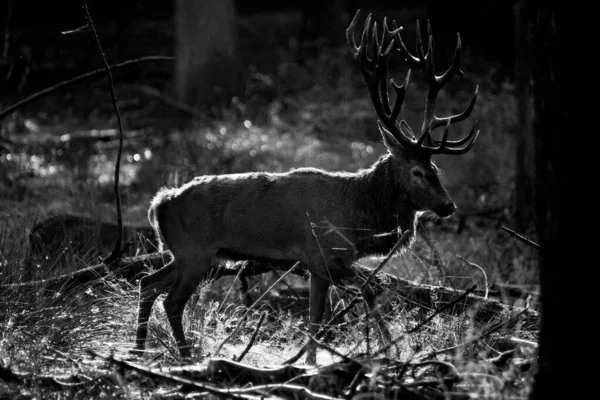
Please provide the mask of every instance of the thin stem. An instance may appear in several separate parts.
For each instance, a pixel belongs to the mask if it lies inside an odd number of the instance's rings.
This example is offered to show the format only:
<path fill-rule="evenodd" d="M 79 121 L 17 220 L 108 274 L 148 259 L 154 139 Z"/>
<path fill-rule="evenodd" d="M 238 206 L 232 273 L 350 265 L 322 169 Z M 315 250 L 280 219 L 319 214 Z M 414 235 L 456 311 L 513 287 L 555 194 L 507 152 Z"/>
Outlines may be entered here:
<path fill-rule="evenodd" d="M 111 101 L 116 115 L 119 131 L 119 144 L 117 158 L 115 166 L 114 182 L 113 186 L 116 200 L 118 232 L 113 250 L 110 255 L 103 260 L 103 263 L 110 264 L 121 257 L 121 247 L 123 235 L 123 228 L 121 204 L 121 198 L 119 188 L 119 177 L 123 145 L 123 128 L 121 114 L 118 107 L 113 78 L 110 66 L 108 62 L 92 20 L 87 4 L 87 0 L 82 0 L 82 4 L 87 22 L 102 58 L 107 76 L 109 80 Z"/>

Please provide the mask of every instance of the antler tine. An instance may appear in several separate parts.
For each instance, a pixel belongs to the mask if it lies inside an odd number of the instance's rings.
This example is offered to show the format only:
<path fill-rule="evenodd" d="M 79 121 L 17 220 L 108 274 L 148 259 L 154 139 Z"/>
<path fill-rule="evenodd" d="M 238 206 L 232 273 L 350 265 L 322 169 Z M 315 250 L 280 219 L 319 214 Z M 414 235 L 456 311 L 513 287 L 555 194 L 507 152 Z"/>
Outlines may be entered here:
<path fill-rule="evenodd" d="M 448 146 L 451 142 L 447 141 L 448 133 L 451 123 L 452 122 L 448 121 L 445 128 L 442 140 L 437 147 L 431 148 L 428 150 L 433 154 L 441 154 L 458 155 L 466 153 L 473 145 L 477 138 L 479 134 L 479 130 L 475 131 L 477 121 L 475 121 L 468 135 L 464 138 L 459 141 L 452 142 L 454 146 Z M 464 147 L 458 147 L 457 142 L 461 142 L 460 145 L 467 143 Z"/>
<path fill-rule="evenodd" d="M 402 120 L 400 123 L 400 127 L 403 131 L 404 134 L 404 130 L 408 131 L 408 134 L 410 134 L 405 136 L 407 136 L 414 140 L 416 140 L 414 133 L 411 128 L 405 120 Z"/>
<path fill-rule="evenodd" d="M 358 22 L 358 18 L 360 11 L 361 10 L 358 10 L 346 31 L 346 40 L 351 49 L 351 53 L 355 59 L 358 54 L 360 50 L 360 49 L 356 44 L 355 38 L 354 36 L 355 28 Z"/>
<path fill-rule="evenodd" d="M 397 27 L 395 21 L 394 22 L 394 31 L 395 41 L 402 53 L 406 56 L 409 61 L 415 64 L 420 68 L 421 66 L 421 60 L 413 55 L 412 54 L 407 48 L 403 41 L 401 36 L 400 33 L 401 32 L 403 28 L 401 27 Z"/>
<path fill-rule="evenodd" d="M 383 35 L 381 43 L 378 43 L 377 49 L 378 51 L 375 76 L 379 84 L 378 94 L 385 112 L 389 117 L 391 121 L 395 120 L 390 106 L 389 97 L 387 89 L 388 79 L 387 80 L 388 66 L 388 61 L 387 57 L 393 46 L 393 41 L 390 42 L 385 50 L 382 49 L 385 41 L 385 36 L 386 32 L 385 25 L 385 20 L 384 22 L 384 37 Z M 377 25 L 374 23 L 373 38 L 377 38 Z M 394 111 L 399 104 L 401 106 L 403 100 L 397 101 L 394 105 Z M 378 39 L 374 39 L 375 42 Z"/>
<path fill-rule="evenodd" d="M 405 135 L 396 119 L 399 115 L 405 95 L 405 90 L 408 84 L 410 76 L 410 70 L 402 85 L 398 86 L 391 80 L 392 85 L 397 95 L 393 107 L 391 107 L 388 92 L 388 55 L 394 47 L 395 37 L 402 28 L 398 28 L 394 22 L 394 29 L 390 30 L 387 24 L 387 20 L 383 21 L 381 41 L 376 21 L 371 27 L 371 13 L 366 19 L 360 45 L 356 46 L 354 39 L 354 31 L 357 24 L 359 11 L 358 11 L 346 32 L 346 37 L 354 58 L 359 62 L 360 68 L 368 87 L 371 99 L 378 116 L 380 129 L 385 130 L 392 135 L 407 148 L 414 148 L 417 141 Z M 372 48 L 372 55 L 369 59 L 368 48 L 369 41 Z M 389 44 L 385 44 L 389 38 Z"/>
<path fill-rule="evenodd" d="M 448 130 L 445 130 L 442 141 L 431 138 L 431 132 L 438 127 L 462 121 L 469 117 L 474 108 L 478 92 L 477 87 L 470 103 L 464 111 L 455 115 L 439 118 L 435 116 L 435 104 L 439 90 L 456 75 L 462 78 L 464 74 L 460 67 L 462 59 L 462 42 L 459 34 L 457 34 L 457 42 L 452 62 L 449 68 L 440 76 L 435 75 L 434 48 L 434 40 L 430 21 L 427 21 L 427 28 L 428 40 L 426 53 L 419 20 L 416 26 L 416 49 L 418 57 L 414 56 L 406 47 L 398 29 L 395 33 L 395 41 L 398 50 L 402 52 L 410 63 L 415 64 L 426 76 L 428 87 L 422 125 L 420 135 L 416 143 L 424 152 L 437 153 L 463 154 L 459 152 L 468 150 L 469 145 L 465 147 L 461 147 L 470 141 L 475 133 L 470 134 L 459 140 L 454 141 L 448 140 Z"/>
<path fill-rule="evenodd" d="M 462 60 L 462 51 L 461 38 L 459 33 L 457 33 L 457 44 L 453 58 L 452 64 L 446 71 L 439 79 L 440 86 L 445 85 L 454 75 L 458 75 L 461 79 L 464 75 L 464 74 L 460 67 Z"/>
<path fill-rule="evenodd" d="M 439 118 L 434 116 L 431 121 L 429 127 L 430 132 L 439 127 L 445 125 L 448 121 L 452 124 L 462 121 L 469 117 L 474 108 L 478 94 L 479 90 L 479 86 L 477 84 L 475 91 L 467 108 L 460 113 L 446 117 Z M 449 145 L 460 145 L 464 143 L 462 139 L 454 142 L 449 142 Z"/>
<path fill-rule="evenodd" d="M 392 86 L 396 92 L 396 101 L 394 105 L 394 108 L 391 113 L 390 118 L 395 121 L 398 118 L 404 99 L 407 87 L 409 83 L 410 79 L 411 70 L 409 69 L 406 75 L 404 82 L 399 86 L 395 83 L 393 79 L 391 81 Z M 403 119 L 401 125 L 403 121 L 406 125 L 406 123 Z"/>
<path fill-rule="evenodd" d="M 421 32 L 420 22 L 417 19 L 416 26 L 417 33 L 416 38 L 416 45 L 417 51 L 419 58 L 421 64 L 424 65 L 424 63 L 427 58 L 427 54 L 425 53 Z"/>

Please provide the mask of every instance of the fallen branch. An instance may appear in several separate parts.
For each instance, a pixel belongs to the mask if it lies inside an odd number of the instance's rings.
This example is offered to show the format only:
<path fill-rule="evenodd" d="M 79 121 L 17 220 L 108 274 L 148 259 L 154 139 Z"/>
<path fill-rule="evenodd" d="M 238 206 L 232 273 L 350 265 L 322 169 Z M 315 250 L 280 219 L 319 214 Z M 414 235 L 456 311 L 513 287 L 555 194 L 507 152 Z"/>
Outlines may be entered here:
<path fill-rule="evenodd" d="M 35 223 L 28 236 L 29 249 L 35 257 L 46 257 L 51 260 L 55 260 L 66 247 L 75 255 L 81 257 L 88 257 L 107 253 L 113 245 L 119 230 L 119 226 L 112 222 L 102 221 L 97 218 L 74 214 L 55 214 Z M 123 224 L 123 240 L 130 251 L 128 255 L 133 256 L 137 251 L 150 253 L 158 248 L 158 240 L 153 229 L 147 225 L 141 225 Z"/>
<path fill-rule="evenodd" d="M 225 389 L 220 389 L 213 386 L 188 379 L 142 365 L 119 359 L 113 356 L 106 356 L 92 350 L 88 350 L 87 353 L 94 357 L 103 359 L 111 364 L 115 365 L 122 370 L 126 370 L 135 371 L 141 374 L 164 381 L 177 384 L 182 384 L 195 389 L 201 390 L 222 398 L 246 398 L 237 394 L 229 393 L 229 390 Z"/>
<path fill-rule="evenodd" d="M 77 374 L 65 375 L 40 375 L 29 373 L 22 373 L 13 371 L 9 366 L 4 366 L 0 365 L 0 381 L 8 383 L 13 383 L 25 386 L 42 387 L 54 390 L 75 390 L 88 386 L 94 380 L 84 375 Z"/>

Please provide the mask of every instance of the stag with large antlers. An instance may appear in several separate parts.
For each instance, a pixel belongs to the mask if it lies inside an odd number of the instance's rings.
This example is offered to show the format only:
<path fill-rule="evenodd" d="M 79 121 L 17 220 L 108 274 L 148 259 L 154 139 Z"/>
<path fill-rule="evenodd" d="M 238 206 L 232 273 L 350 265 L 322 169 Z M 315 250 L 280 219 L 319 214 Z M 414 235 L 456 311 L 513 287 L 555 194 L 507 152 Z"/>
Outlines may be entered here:
<path fill-rule="evenodd" d="M 191 356 L 182 325 L 182 316 L 186 303 L 198 285 L 221 258 L 268 260 L 275 263 L 304 263 L 310 273 L 310 332 L 314 335 L 323 316 L 329 285 L 354 276 L 350 265 L 360 257 L 390 252 L 402 232 L 413 238 L 418 215 L 430 210 L 441 217 L 449 217 L 457 208 L 440 183 L 438 170 L 431 160 L 433 154 L 462 154 L 469 150 L 478 135 L 474 128 L 462 140 L 448 140 L 450 125 L 466 119 L 473 109 L 478 91 L 464 112 L 444 118 L 435 117 L 434 110 L 436 97 L 440 89 L 455 75 L 460 75 L 461 45 L 459 38 L 452 66 L 441 76 L 435 75 L 431 31 L 426 52 L 419 31 L 416 55 L 411 54 L 402 41 L 400 28 L 389 29 L 384 20 L 382 34 L 368 16 L 358 45 L 353 34 L 358 21 L 358 12 L 347 30 L 347 41 L 364 77 L 379 119 L 378 126 L 387 150 L 370 168 L 352 173 L 303 168 L 284 173 L 248 173 L 198 177 L 178 188 L 163 188 L 154 197 L 149 210 L 149 221 L 172 253 L 174 259 L 163 268 L 141 280 L 137 335 L 134 352 L 143 352 L 147 334 L 147 326 L 153 303 L 161 293 L 169 293 L 163 303 L 180 352 L 185 357 Z M 392 51 L 398 51 L 425 74 L 429 87 L 420 135 L 417 139 L 406 121 L 397 122 L 408 83 L 408 75 L 401 86 L 391 83 L 396 93 L 395 103 L 391 106 L 388 94 L 388 59 Z M 305 360 L 310 364 L 316 363 L 316 348 L 312 345 Z M 431 132 L 438 127 L 445 127 L 441 139 L 435 139 Z"/>

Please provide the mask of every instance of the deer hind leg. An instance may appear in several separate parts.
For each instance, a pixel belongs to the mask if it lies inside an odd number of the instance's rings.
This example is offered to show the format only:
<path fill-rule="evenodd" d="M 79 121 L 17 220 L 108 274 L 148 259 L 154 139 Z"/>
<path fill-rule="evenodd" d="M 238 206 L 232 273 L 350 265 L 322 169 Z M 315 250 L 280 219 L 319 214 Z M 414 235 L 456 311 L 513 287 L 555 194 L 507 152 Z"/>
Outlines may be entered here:
<path fill-rule="evenodd" d="M 212 256 L 210 257 L 201 257 L 191 260 L 178 260 L 178 276 L 172 285 L 169 293 L 163 304 L 171 326 L 173 334 L 182 357 L 186 358 L 190 358 L 190 350 L 186 342 L 182 322 L 183 312 L 186 304 L 196 288 L 210 269 L 212 262 Z"/>
<path fill-rule="evenodd" d="M 384 320 L 383 319 L 379 311 L 379 307 L 376 303 L 376 296 L 370 284 L 366 284 L 362 290 L 362 294 L 368 308 L 367 312 L 371 313 L 375 319 L 378 328 L 378 332 L 380 337 L 382 341 L 386 345 L 391 343 L 391 335 Z"/>
<path fill-rule="evenodd" d="M 310 308 L 309 312 L 310 318 L 309 332 L 311 336 L 316 338 L 316 335 L 325 310 L 327 295 L 330 284 L 329 280 L 320 277 L 314 273 L 310 273 Z M 307 350 L 306 364 L 312 365 L 316 365 L 316 345 L 311 341 Z"/>
<path fill-rule="evenodd" d="M 148 322 L 154 302 L 159 295 L 165 292 L 174 283 L 176 270 L 175 265 L 175 260 L 171 260 L 166 266 L 155 272 L 142 278 L 139 285 L 139 304 L 136 336 L 135 345 L 131 352 L 135 354 L 139 354 L 143 353 L 147 336 Z"/>

